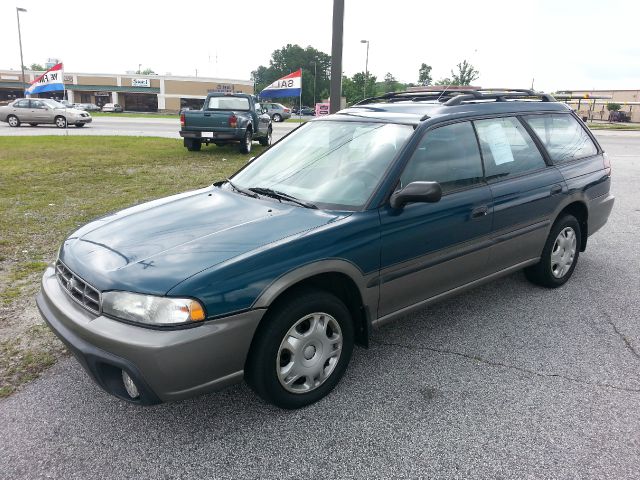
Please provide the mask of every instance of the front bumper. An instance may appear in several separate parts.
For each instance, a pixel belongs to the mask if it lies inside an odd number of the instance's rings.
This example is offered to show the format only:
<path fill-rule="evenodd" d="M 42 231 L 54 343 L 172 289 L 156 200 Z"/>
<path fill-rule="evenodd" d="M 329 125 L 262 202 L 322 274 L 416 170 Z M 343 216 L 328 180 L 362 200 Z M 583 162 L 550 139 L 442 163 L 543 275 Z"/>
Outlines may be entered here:
<path fill-rule="evenodd" d="M 254 332 L 265 310 L 252 310 L 239 314 L 205 322 L 192 328 L 168 330 L 151 329 L 123 323 L 104 316 L 96 316 L 72 300 L 59 284 L 53 268 L 49 267 L 43 276 L 41 292 L 37 295 L 37 305 L 43 317 L 57 336 L 67 345 L 79 362 L 96 383 L 109 393 L 130 401 L 121 379 L 121 371 L 125 370 L 134 380 L 141 395 L 135 402 L 142 404 L 151 404 L 182 399 L 219 389 L 242 380 L 244 364 Z"/>

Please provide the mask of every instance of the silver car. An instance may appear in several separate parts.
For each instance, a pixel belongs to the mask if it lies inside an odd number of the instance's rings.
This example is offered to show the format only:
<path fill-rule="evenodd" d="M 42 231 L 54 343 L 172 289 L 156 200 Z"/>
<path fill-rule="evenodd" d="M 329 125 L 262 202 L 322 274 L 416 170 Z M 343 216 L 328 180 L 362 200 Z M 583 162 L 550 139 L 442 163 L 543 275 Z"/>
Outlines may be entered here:
<path fill-rule="evenodd" d="M 262 107 L 266 109 L 267 112 L 270 116 L 273 122 L 281 122 L 291 117 L 291 109 L 280 104 L 276 103 L 266 103 L 262 102 Z"/>
<path fill-rule="evenodd" d="M 77 127 L 82 127 L 86 124 L 91 122 L 92 118 L 89 113 L 73 108 L 68 108 L 56 101 L 51 99 L 18 99 L 6 106 L 0 107 L 0 120 L 7 123 L 12 127 L 18 127 L 23 123 L 27 123 L 32 126 L 36 126 L 39 124 L 53 124 L 60 128 L 65 128 L 69 125 L 74 125 Z"/>

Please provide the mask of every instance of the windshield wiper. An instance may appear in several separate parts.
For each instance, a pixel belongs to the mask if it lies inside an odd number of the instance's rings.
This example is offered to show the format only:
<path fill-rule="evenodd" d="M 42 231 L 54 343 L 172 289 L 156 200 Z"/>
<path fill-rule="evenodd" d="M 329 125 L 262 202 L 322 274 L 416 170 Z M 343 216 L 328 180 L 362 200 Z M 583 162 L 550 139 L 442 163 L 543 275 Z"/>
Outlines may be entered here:
<path fill-rule="evenodd" d="M 233 183 L 231 181 L 228 177 L 226 181 L 233 189 L 240 193 L 248 196 L 254 198 L 258 198 L 257 194 L 243 188 L 239 187 Z"/>
<path fill-rule="evenodd" d="M 264 187 L 253 187 L 248 189 L 258 194 L 271 197 L 276 199 L 289 201 L 297 204 L 306 208 L 315 209 L 319 208 L 315 204 L 302 200 L 296 198 L 292 196 L 282 192 L 276 191 L 272 189 Z"/>

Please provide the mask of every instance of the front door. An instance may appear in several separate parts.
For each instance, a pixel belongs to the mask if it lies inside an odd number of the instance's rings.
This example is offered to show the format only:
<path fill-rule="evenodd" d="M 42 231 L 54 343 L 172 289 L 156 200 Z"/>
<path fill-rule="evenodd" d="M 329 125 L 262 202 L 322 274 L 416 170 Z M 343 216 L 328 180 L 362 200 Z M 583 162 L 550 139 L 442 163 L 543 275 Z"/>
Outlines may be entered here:
<path fill-rule="evenodd" d="M 465 121 L 436 128 L 427 132 L 412 155 L 400 179 L 399 188 L 415 181 L 439 181 L 443 191 L 441 201 L 434 203 L 412 203 L 399 210 L 386 205 L 380 208 L 382 239 L 379 317 L 387 315 L 482 277 L 486 274 L 493 207 L 491 191 L 484 179 L 482 163 L 476 138 L 471 122 Z"/>

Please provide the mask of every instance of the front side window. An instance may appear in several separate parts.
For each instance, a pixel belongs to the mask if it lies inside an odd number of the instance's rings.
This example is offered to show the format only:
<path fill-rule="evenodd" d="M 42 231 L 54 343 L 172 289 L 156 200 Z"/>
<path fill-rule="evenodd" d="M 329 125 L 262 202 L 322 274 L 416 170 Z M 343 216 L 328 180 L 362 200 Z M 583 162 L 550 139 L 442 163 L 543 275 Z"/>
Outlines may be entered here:
<path fill-rule="evenodd" d="M 545 114 L 543 115 L 531 115 L 523 117 L 540 139 L 548 152 L 551 159 L 555 162 L 561 162 L 568 161 L 597 154 L 597 148 L 585 130 L 571 114 Z"/>
<path fill-rule="evenodd" d="M 44 109 L 45 107 L 44 103 L 41 101 L 36 100 L 32 100 L 31 107 L 37 109 Z"/>
<path fill-rule="evenodd" d="M 540 152 L 522 124 L 514 117 L 499 118 L 475 121 L 476 128 L 484 162 L 486 177 L 488 181 L 496 181 L 506 177 L 544 168 L 546 164 Z"/>
<path fill-rule="evenodd" d="M 232 178 L 233 183 L 245 189 L 266 188 L 285 193 L 290 196 L 328 208 L 360 208 L 365 204 L 382 178 L 393 159 L 413 132 L 413 126 L 368 122 L 338 121 L 318 121 L 305 124 L 283 140 L 274 145 Z"/>
<path fill-rule="evenodd" d="M 416 181 L 436 181 L 440 183 L 443 193 L 472 186 L 483 182 L 483 175 L 482 164 L 477 142 L 473 128 L 470 122 L 463 122 L 437 128 L 426 133 L 410 159 L 401 177 L 401 187 Z"/>
<path fill-rule="evenodd" d="M 209 98 L 207 105 L 207 110 L 250 110 L 249 99 L 245 97 L 217 96 Z"/>

